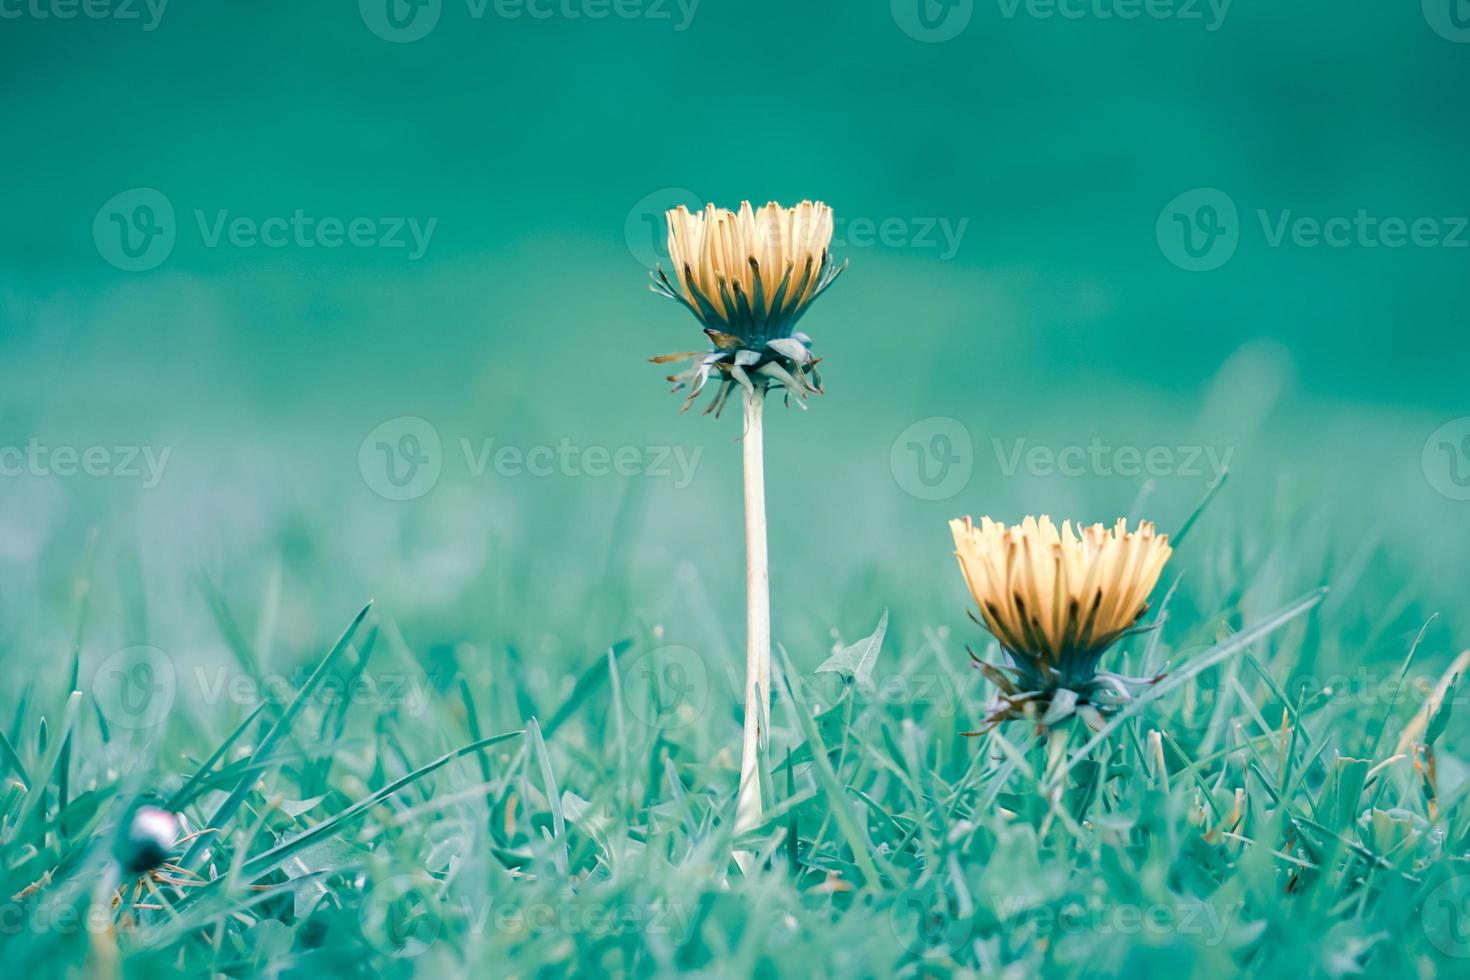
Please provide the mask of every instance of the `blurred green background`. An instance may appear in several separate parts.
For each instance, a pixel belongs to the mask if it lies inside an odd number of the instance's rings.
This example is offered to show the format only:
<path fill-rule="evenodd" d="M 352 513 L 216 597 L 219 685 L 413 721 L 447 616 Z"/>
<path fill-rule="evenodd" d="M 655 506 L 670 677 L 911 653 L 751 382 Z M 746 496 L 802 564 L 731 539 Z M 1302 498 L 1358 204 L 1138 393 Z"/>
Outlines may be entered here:
<path fill-rule="evenodd" d="M 1466 338 L 1470 134 L 1459 97 L 1470 74 L 1465 11 L 1445 4 L 1176 3 L 1127 19 L 1128 2 L 1023 3 L 688 1 L 665 0 L 294 4 L 282 2 L 100 6 L 64 19 L 65 0 L 7 1 L 0 23 L 0 447 L 105 448 L 104 476 L 25 463 L 0 478 L 0 640 L 8 656 L 54 656 L 72 635 L 75 585 L 96 531 L 91 640 L 97 651 L 140 641 L 202 657 L 221 644 L 199 589 L 210 582 L 246 611 L 277 592 L 287 640 L 332 633 L 371 595 L 414 644 L 518 642 L 580 662 L 641 618 L 718 646 L 741 644 L 739 421 L 683 415 L 647 356 L 699 346 L 694 320 L 645 288 L 658 213 L 677 202 L 824 199 L 839 215 L 837 254 L 852 266 L 804 323 L 823 357 L 828 394 L 806 411 L 772 412 L 767 439 L 777 637 L 809 660 L 832 628 L 862 636 L 885 604 L 967 631 L 945 520 L 964 512 L 1013 519 L 1034 511 L 1098 521 L 1133 512 L 1178 529 L 1229 455 L 1231 477 L 1177 562 L 1200 604 L 1260 589 L 1262 606 L 1327 581 L 1340 615 L 1363 620 L 1361 657 L 1394 657 L 1433 611 L 1436 659 L 1463 646 L 1470 547 L 1470 342 Z M 1064 473 L 1043 460 L 1091 445 L 1169 452 L 1152 477 L 1090 462 Z M 568 446 L 546 476 L 475 464 L 488 439 L 521 452 Z M 169 454 L 156 485 L 127 473 L 128 447 Z M 399 494 L 385 466 L 438 470 Z M 636 475 L 587 475 L 621 449 Z M 299 213 L 307 230 L 263 244 L 266 235 Z M 1314 240 L 1311 223 L 1344 219 L 1332 244 Z M 697 461 L 687 482 L 664 458 Z M 1019 444 L 1042 461 L 1008 465 Z"/>

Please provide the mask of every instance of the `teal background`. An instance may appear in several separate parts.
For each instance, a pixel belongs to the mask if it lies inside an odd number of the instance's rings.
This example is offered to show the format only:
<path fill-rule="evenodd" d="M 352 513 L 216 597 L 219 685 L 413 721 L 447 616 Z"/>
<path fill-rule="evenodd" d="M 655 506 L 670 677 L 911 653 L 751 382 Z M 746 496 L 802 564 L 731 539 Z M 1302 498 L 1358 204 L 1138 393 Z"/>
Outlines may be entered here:
<path fill-rule="evenodd" d="M 682 416 L 647 356 L 699 345 L 692 318 L 646 291 L 647 216 L 680 187 L 712 202 L 826 200 L 843 220 L 967 223 L 955 254 L 911 240 L 837 248 L 852 265 L 804 323 L 823 357 L 828 392 L 805 413 L 772 411 L 767 440 L 777 638 L 811 659 L 832 629 L 860 636 L 898 595 L 920 621 L 967 628 L 944 521 L 963 512 L 1013 519 L 1035 511 L 1102 521 L 1131 511 L 1177 529 L 1206 491 L 1206 476 L 1005 475 L 992 444 L 1234 447 L 1231 478 L 1201 522 L 1197 544 L 1171 564 L 1203 591 L 1263 607 L 1327 580 L 1339 615 L 1362 620 L 1360 657 L 1396 657 L 1431 612 L 1435 659 L 1462 647 L 1470 503 L 1451 498 L 1423 450 L 1436 428 L 1466 415 L 1468 248 L 1270 246 L 1256 213 L 1449 219 L 1470 214 L 1463 101 L 1470 49 L 1434 30 L 1433 5 L 1233 2 L 1217 30 L 1186 19 L 1041 18 L 978 2 L 964 31 L 942 44 L 915 40 L 887 4 L 702 0 L 684 31 L 670 19 L 479 17 L 447 0 L 432 31 L 409 44 L 384 41 L 353 4 L 173 2 L 152 31 L 122 19 L 0 18 L 0 445 L 145 445 L 172 449 L 163 481 L 22 475 L 0 481 L 0 639 L 8 651 L 46 656 L 64 647 L 90 534 L 96 531 L 95 648 L 145 641 L 203 656 L 220 642 L 198 590 L 211 581 L 247 610 L 275 590 L 287 640 L 334 631 L 370 595 L 415 644 L 513 639 L 583 657 L 641 618 L 717 646 L 740 645 L 739 420 Z M 415 262 L 401 249 L 207 246 L 193 212 L 262 219 L 301 210 L 314 217 L 434 219 L 428 251 Z M 472 475 L 459 440 L 503 444 L 702 449 L 695 479 Z M 442 477 L 427 495 L 402 503 L 377 496 L 359 469 L 359 448 L 374 426 L 402 415 L 427 418 L 442 439 Z M 156 188 L 174 207 L 176 246 L 158 267 L 131 273 L 112 266 L 92 233 L 100 208 L 129 188 Z M 1238 208 L 1236 253 L 1212 272 L 1180 269 L 1155 231 L 1165 205 L 1194 188 L 1220 188 Z M 973 441 L 972 478 L 945 500 L 916 499 L 892 465 L 899 433 L 934 416 L 957 419 Z"/>

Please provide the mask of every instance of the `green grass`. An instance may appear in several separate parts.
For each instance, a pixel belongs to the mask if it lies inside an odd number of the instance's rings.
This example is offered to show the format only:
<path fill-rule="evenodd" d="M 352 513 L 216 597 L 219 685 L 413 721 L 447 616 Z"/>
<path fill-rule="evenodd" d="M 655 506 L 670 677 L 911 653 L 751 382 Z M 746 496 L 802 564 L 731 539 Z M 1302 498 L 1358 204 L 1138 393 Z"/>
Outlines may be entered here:
<path fill-rule="evenodd" d="M 1003 975 L 1254 976 L 1432 975 L 1460 970 L 1470 952 L 1470 837 L 1463 708 L 1422 710 L 1456 649 L 1402 592 L 1396 573 L 1266 542 L 1212 509 L 1201 516 L 1161 582 L 1152 632 L 1132 638 L 1104 661 L 1133 674 L 1168 666 L 1168 678 L 1099 734 L 1073 729 L 1040 739 L 1022 722 L 973 738 L 990 691 L 963 649 L 986 643 L 947 590 L 958 578 L 943 550 L 934 555 L 934 583 L 897 585 L 875 570 L 839 601 L 863 614 L 826 643 L 788 643 L 778 652 L 764 826 L 742 841 L 731 840 L 738 746 L 736 636 L 689 616 L 650 617 L 640 596 L 598 573 L 567 577 L 555 602 L 584 612 L 560 617 L 532 578 L 481 583 L 503 625 L 438 639 L 426 621 L 399 622 L 382 603 L 358 610 L 313 605 L 286 630 L 280 577 L 238 589 L 200 580 L 193 600 L 212 622 L 223 659 L 168 657 L 176 684 L 169 712 L 134 725 L 89 632 L 100 613 L 76 602 L 76 656 L 66 669 L 8 683 L 0 742 L 0 866 L 5 900 L 0 945 L 11 975 L 583 975 L 876 976 Z M 115 825 L 140 798 L 178 810 L 201 835 L 176 849 L 167 868 L 108 888 Z M 837 624 L 817 621 L 777 590 L 777 640 L 824 635 Z M 868 634 L 889 611 L 877 658 L 852 655 L 858 673 L 815 669 L 837 650 Z M 75 596 L 128 593 L 87 573 L 75 577 Z M 763 858 L 748 879 L 729 860 L 737 845 Z"/>

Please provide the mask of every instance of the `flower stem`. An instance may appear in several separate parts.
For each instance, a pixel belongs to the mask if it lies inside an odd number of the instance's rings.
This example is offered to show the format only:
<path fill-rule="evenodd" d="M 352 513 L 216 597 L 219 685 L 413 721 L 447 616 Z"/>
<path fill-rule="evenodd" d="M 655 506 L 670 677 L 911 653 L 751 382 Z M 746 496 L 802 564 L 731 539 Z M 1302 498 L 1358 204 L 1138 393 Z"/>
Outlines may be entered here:
<path fill-rule="evenodd" d="M 762 416 L 764 391 L 747 389 L 744 394 L 744 422 L 743 451 L 746 560 L 747 636 L 744 727 L 735 830 L 737 835 L 758 826 L 762 807 L 759 770 L 761 747 L 765 740 L 769 714 L 771 661 L 769 583 L 764 481 Z M 750 853 L 737 851 L 734 857 L 743 870 L 749 872 Z"/>

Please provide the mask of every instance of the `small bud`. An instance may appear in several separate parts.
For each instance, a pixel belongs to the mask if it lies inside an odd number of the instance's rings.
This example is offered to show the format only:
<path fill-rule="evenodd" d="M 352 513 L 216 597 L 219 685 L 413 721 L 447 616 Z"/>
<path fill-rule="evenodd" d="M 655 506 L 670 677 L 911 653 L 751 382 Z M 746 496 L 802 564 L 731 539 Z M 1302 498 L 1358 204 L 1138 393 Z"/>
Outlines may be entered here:
<path fill-rule="evenodd" d="M 154 806 L 144 805 L 136 808 L 120 827 L 113 854 L 119 865 L 130 874 L 141 874 L 161 865 L 177 843 L 180 827 L 178 818 L 173 812 Z"/>

